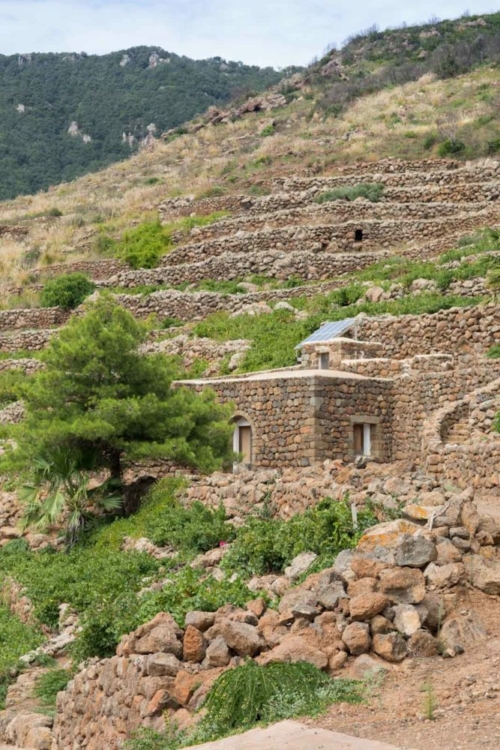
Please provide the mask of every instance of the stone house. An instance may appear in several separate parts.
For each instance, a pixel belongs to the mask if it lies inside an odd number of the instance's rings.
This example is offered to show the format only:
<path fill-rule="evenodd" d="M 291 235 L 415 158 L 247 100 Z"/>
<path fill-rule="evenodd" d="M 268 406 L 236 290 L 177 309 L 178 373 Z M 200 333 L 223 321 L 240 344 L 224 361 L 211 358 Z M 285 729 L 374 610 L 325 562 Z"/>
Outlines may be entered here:
<path fill-rule="evenodd" d="M 426 420 L 438 409 L 461 398 L 500 377 L 500 363 L 479 356 L 472 366 L 454 355 L 440 352 L 416 355 L 405 359 L 382 357 L 383 347 L 375 341 L 362 341 L 356 337 L 363 328 L 363 317 L 333 323 L 327 323 L 297 346 L 298 364 L 288 368 L 219 378 L 182 381 L 183 385 L 199 390 L 210 387 L 221 403 L 232 403 L 234 410 L 233 447 L 245 466 L 268 468 L 299 467 L 317 465 L 328 459 L 339 459 L 347 463 L 361 456 L 381 462 L 403 459 L 418 461 L 422 458 L 422 440 Z"/>

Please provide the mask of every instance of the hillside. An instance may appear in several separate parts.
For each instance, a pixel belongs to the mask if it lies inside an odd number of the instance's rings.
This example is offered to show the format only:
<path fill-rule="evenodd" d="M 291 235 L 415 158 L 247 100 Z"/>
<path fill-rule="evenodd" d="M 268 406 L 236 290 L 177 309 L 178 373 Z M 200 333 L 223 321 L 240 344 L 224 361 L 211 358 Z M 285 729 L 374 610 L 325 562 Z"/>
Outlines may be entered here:
<path fill-rule="evenodd" d="M 0 56 L 0 168 L 2 172 L 0 200 L 24 193 L 33 193 L 128 157 L 150 138 L 191 118 L 211 106 L 224 104 L 232 97 L 260 91 L 278 82 L 283 75 L 275 71 L 216 58 L 205 60 L 194 60 L 154 47 L 137 47 L 101 56 L 81 54 L 35 54 Z"/>
<path fill-rule="evenodd" d="M 159 134 L 149 148 L 93 174 L 0 204 L 0 744 L 23 750 L 101 750 L 178 750 L 295 717 L 309 725 L 390 744 L 389 750 L 427 750 L 430 738 L 444 750 L 497 748 L 500 597 L 500 144 L 497 36 L 499 13 L 382 32 L 371 29 L 309 67 L 248 100 L 213 106 L 194 119 Z"/>

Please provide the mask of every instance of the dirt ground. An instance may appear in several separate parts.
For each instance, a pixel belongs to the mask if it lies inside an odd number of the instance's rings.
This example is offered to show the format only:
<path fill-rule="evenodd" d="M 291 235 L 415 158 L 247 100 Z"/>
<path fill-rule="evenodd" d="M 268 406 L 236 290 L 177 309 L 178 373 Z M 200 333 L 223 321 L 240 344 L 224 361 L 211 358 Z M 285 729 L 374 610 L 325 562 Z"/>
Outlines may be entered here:
<path fill-rule="evenodd" d="M 380 680 L 373 680 L 367 704 L 359 706 L 340 704 L 332 707 L 326 715 L 312 719 L 304 719 L 303 723 L 360 737 L 388 743 L 404 750 L 468 750 L 475 748 L 491 750 L 500 748 L 500 598 L 469 589 L 461 597 L 457 607 L 464 612 L 472 610 L 477 613 L 489 636 L 484 641 L 466 650 L 464 654 L 448 659 L 440 657 L 411 659 L 398 666 L 390 666 L 386 675 Z M 429 682 L 435 699 L 432 720 L 426 717 L 429 699 Z M 344 676 L 351 676 L 348 669 Z"/>

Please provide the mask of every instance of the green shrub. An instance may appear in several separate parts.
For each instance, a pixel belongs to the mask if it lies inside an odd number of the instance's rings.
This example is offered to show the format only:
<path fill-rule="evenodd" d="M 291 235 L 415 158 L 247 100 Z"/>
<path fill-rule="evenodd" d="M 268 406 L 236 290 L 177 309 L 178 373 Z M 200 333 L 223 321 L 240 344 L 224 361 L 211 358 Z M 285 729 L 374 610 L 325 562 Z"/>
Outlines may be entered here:
<path fill-rule="evenodd" d="M 275 131 L 275 127 L 273 124 L 269 124 L 259 132 L 260 137 L 268 137 L 274 135 Z"/>
<path fill-rule="evenodd" d="M 375 523 L 376 519 L 372 512 L 368 510 L 360 511 L 358 518 L 358 527 L 354 529 L 350 504 L 328 498 L 301 514 L 297 514 L 289 520 L 250 518 L 245 525 L 238 529 L 236 537 L 222 563 L 223 568 L 229 572 L 238 571 L 245 575 L 261 575 L 274 572 L 282 572 L 295 556 L 305 551 L 314 552 L 322 558 L 325 568 L 341 550 L 354 547 L 364 530 Z"/>
<path fill-rule="evenodd" d="M 205 714 L 202 722 L 213 731 L 214 737 L 219 737 L 237 730 L 247 729 L 260 722 L 267 723 L 302 713 L 317 714 L 331 703 L 341 701 L 358 703 L 361 699 L 360 683 L 353 681 L 333 680 L 311 664 L 305 663 L 277 663 L 261 666 L 249 660 L 246 664 L 221 674 L 214 683 L 204 704 Z"/>
<path fill-rule="evenodd" d="M 144 524 L 144 535 L 160 546 L 170 546 L 185 553 L 198 553 L 205 552 L 219 545 L 221 541 L 227 542 L 233 539 L 235 534 L 234 526 L 228 523 L 223 505 L 214 510 L 207 507 L 200 502 L 195 502 L 187 507 L 183 505 L 172 490 L 172 485 L 182 486 L 181 480 L 162 479 L 151 490 L 140 512 L 142 517 L 147 517 L 149 508 L 154 510 Z"/>
<path fill-rule="evenodd" d="M 172 245 L 171 238 L 159 221 L 160 220 L 145 222 L 124 233 L 123 237 L 116 245 L 115 251 L 117 256 L 121 258 L 134 269 L 145 268 L 153 268 L 157 266 L 161 257 L 171 249 Z"/>
<path fill-rule="evenodd" d="M 354 186 L 348 186 L 336 188 L 320 194 L 314 199 L 316 203 L 320 204 L 331 201 L 342 200 L 353 201 L 360 197 L 365 198 L 372 202 L 379 202 L 384 192 L 384 185 L 379 183 L 361 183 Z"/>
<path fill-rule="evenodd" d="M 55 708 L 57 695 L 61 691 L 65 690 L 70 679 L 71 675 L 69 671 L 65 669 L 53 669 L 41 675 L 37 680 L 34 693 L 44 707 L 51 708 Z"/>
<path fill-rule="evenodd" d="M 138 512 L 128 518 L 118 519 L 95 531 L 92 540 L 98 549 L 114 549 L 119 550 L 125 536 L 134 538 L 147 537 L 160 546 L 170 546 L 185 555 L 196 554 L 207 551 L 219 545 L 221 541 L 230 541 L 235 535 L 234 527 L 227 522 L 225 511 L 222 506 L 215 510 L 205 507 L 202 503 L 196 502 L 187 507 L 183 506 L 177 496 L 180 489 L 185 488 L 185 481 L 181 479 L 164 478 L 154 485 L 144 499 Z"/>
<path fill-rule="evenodd" d="M 437 134 L 433 133 L 427 135 L 424 139 L 423 146 L 425 150 L 431 150 L 436 143 L 438 142 L 438 138 Z"/>
<path fill-rule="evenodd" d="M 294 663 L 277 663 L 261 666 L 250 660 L 243 665 L 227 671 L 219 676 L 212 687 L 203 706 L 206 712 L 201 721 L 190 731 L 176 732 L 173 727 L 163 735 L 148 729 L 141 729 L 125 746 L 130 750 L 177 750 L 188 745 L 210 742 L 235 733 L 247 730 L 259 724 L 267 724 L 296 716 L 309 715 L 315 716 L 323 712 L 334 702 L 360 703 L 363 699 L 363 690 L 360 682 L 342 679 L 332 679 L 312 665 L 304 662 Z"/>
<path fill-rule="evenodd" d="M 500 359 L 500 343 L 494 345 L 488 350 L 487 355 L 489 358 Z"/>
<path fill-rule="evenodd" d="M 487 153 L 491 155 L 496 154 L 500 152 L 500 138 L 495 139 L 487 142 Z"/>
<path fill-rule="evenodd" d="M 76 272 L 74 273 L 62 275 L 46 283 L 40 295 L 40 300 L 42 307 L 61 307 L 67 310 L 72 310 L 79 306 L 95 289 L 95 285 L 84 273 Z"/>
<path fill-rule="evenodd" d="M 457 139 L 453 139 L 449 138 L 444 141 L 439 145 L 438 152 L 439 156 L 444 157 L 451 155 L 456 155 L 462 153 L 466 148 L 465 144 L 461 141 Z"/>

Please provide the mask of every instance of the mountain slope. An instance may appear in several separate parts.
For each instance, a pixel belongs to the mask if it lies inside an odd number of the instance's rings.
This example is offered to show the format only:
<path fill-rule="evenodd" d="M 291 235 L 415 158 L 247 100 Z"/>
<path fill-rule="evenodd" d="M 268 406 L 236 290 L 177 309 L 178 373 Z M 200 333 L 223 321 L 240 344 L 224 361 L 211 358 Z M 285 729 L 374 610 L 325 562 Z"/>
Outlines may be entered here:
<path fill-rule="evenodd" d="M 170 53 L 158 48 L 139 47 L 102 56 L 81 54 L 40 54 L 0 57 L 0 200 L 22 193 L 30 193 L 100 168 L 110 163 L 130 156 L 147 136 L 177 126 L 213 105 L 223 104 L 233 96 L 261 90 L 278 82 L 283 75 L 270 68 L 262 69 L 216 58 L 205 60 L 193 60 Z"/>

